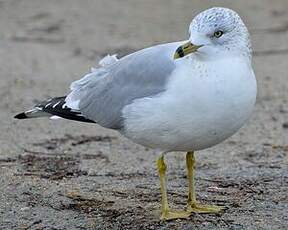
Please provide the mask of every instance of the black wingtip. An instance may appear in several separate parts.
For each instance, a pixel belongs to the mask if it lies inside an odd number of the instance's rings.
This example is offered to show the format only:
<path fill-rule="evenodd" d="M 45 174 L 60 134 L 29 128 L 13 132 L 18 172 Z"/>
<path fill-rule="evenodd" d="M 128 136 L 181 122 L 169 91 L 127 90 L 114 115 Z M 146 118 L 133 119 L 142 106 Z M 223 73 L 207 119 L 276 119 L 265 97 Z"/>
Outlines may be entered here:
<path fill-rule="evenodd" d="M 24 112 L 20 113 L 14 116 L 14 118 L 19 119 L 24 119 L 28 118 Z"/>

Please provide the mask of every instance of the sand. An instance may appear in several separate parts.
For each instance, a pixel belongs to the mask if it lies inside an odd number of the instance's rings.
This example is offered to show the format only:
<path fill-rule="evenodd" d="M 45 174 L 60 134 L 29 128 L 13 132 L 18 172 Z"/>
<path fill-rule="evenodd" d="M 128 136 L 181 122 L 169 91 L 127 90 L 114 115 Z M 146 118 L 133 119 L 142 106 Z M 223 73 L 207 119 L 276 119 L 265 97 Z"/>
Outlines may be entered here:
<path fill-rule="evenodd" d="M 111 0 L 49 0 L 0 0 L 0 7 L 0 138 L 0 229 L 221 229 L 286 229 L 288 224 L 288 83 L 287 79 L 288 37 L 288 0 L 270 1 L 266 0 L 244 1 L 217 1 L 218 6 L 230 7 L 240 14 L 250 30 L 254 49 L 254 66 L 259 88 L 256 108 L 249 122 L 235 135 L 217 146 L 197 153 L 197 194 L 199 201 L 229 207 L 224 213 L 218 215 L 196 214 L 185 220 L 166 222 L 159 221 L 160 193 L 155 161 L 159 153 L 135 144 L 115 132 L 97 126 L 62 120 L 37 119 L 21 121 L 12 119 L 16 113 L 31 107 L 35 102 L 54 96 L 61 96 L 67 93 L 70 82 L 81 77 L 105 55 L 116 53 L 122 56 L 141 48 L 164 42 L 180 40 L 187 38 L 187 26 L 196 13 L 216 4 L 210 1 L 127 0 L 123 1 Z M 186 187 L 185 154 L 172 152 L 167 158 L 168 166 L 169 199 L 172 207 L 184 208 L 186 203 Z"/>

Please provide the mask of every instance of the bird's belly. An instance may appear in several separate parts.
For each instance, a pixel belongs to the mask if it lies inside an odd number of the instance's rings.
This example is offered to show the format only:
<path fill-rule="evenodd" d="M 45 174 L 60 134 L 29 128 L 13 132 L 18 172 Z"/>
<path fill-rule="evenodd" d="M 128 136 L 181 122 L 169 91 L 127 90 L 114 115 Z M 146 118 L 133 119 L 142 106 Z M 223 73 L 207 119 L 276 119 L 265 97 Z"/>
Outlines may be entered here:
<path fill-rule="evenodd" d="M 243 125 L 250 115 L 254 106 L 256 95 L 256 82 L 254 76 L 247 76 L 247 79 L 230 79 L 218 78 L 205 80 L 201 79 L 185 84 L 174 84 L 174 89 L 169 89 L 162 94 L 151 98 L 145 98 L 137 100 L 124 110 L 125 124 L 124 134 L 135 142 L 148 147 L 159 149 L 166 151 L 184 151 L 205 149 L 221 142 L 233 134 Z"/>

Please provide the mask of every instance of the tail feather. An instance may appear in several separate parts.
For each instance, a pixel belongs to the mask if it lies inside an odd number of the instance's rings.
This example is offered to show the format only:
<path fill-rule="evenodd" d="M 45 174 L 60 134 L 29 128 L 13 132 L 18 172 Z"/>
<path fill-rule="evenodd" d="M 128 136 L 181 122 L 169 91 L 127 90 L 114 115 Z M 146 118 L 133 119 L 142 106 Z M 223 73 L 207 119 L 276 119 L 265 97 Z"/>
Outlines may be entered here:
<path fill-rule="evenodd" d="M 45 117 L 54 117 L 56 116 L 67 119 L 72 120 L 84 122 L 95 123 L 95 122 L 86 118 L 82 115 L 80 111 L 76 110 L 72 110 L 72 109 L 66 106 L 65 97 L 57 97 L 42 102 L 36 105 L 30 110 L 18 114 L 13 118 L 22 119 L 30 118 Z"/>
<path fill-rule="evenodd" d="M 23 113 L 20 113 L 14 116 L 14 118 L 19 119 L 25 119 L 29 117 L 24 113 L 26 112 L 21 112 Z"/>
<path fill-rule="evenodd" d="M 44 113 L 42 109 L 35 106 L 35 107 L 30 110 L 20 113 L 14 116 L 14 118 L 21 119 L 33 118 L 44 117 L 48 117 L 52 115 L 50 114 L 45 112 Z"/>

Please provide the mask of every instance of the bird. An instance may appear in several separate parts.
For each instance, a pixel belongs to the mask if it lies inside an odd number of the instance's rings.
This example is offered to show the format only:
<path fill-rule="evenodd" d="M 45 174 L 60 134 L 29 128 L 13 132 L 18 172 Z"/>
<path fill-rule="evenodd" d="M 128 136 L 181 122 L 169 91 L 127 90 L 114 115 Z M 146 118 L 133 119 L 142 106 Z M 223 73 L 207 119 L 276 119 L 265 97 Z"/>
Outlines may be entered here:
<path fill-rule="evenodd" d="M 80 79 L 71 83 L 69 93 L 65 96 L 52 98 L 36 105 L 30 110 L 17 114 L 14 118 L 21 119 L 41 117 L 62 118 L 83 122 L 94 123 L 106 128 L 116 130 L 129 139 L 140 145 L 159 151 L 159 156 L 156 162 L 160 180 L 161 204 L 161 214 L 160 219 L 165 221 L 174 219 L 187 218 L 194 213 L 215 213 L 222 212 L 225 207 L 201 204 L 197 201 L 195 191 L 195 152 L 211 147 L 223 141 L 238 131 L 245 123 L 252 114 L 256 99 L 257 91 L 257 84 L 252 64 L 252 51 L 249 32 L 243 21 L 237 13 L 231 9 L 220 7 L 214 7 L 205 10 L 196 15 L 189 25 L 189 36 L 187 40 L 161 44 L 140 50 L 120 58 L 115 55 L 108 55 L 101 60 L 97 68 L 92 68 L 90 72 Z M 183 211 L 172 210 L 169 205 L 167 196 L 166 177 L 167 166 L 165 162 L 165 155 L 171 152 L 186 152 L 186 161 L 188 185 L 188 193 L 187 206 Z"/>

